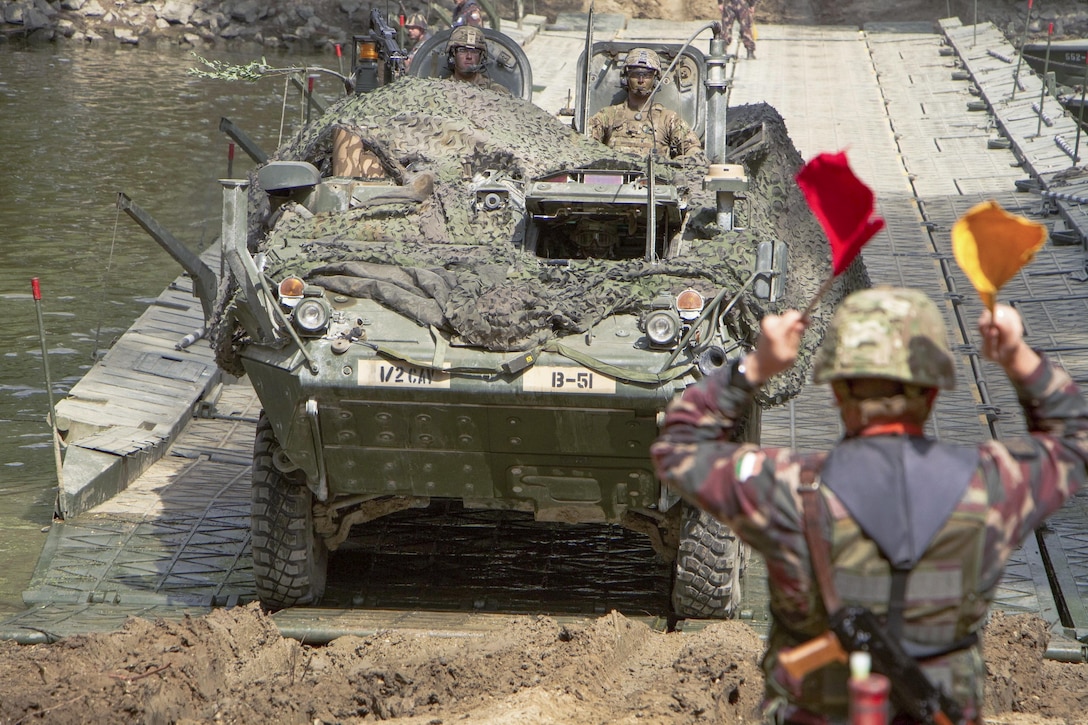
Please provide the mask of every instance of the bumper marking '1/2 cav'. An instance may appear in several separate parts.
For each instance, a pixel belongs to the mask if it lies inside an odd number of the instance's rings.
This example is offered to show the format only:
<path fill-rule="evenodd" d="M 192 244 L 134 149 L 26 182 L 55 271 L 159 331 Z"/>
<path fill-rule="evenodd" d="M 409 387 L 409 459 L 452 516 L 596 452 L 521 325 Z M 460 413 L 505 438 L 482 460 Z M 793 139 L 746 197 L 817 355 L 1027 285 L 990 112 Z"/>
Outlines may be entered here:
<path fill-rule="evenodd" d="M 451 377 L 449 373 L 429 368 L 383 360 L 359 360 L 357 367 L 357 381 L 360 386 L 433 388 L 450 388 Z"/>
<path fill-rule="evenodd" d="M 616 394 L 616 383 L 615 379 L 583 367 L 537 365 L 526 371 L 522 378 L 523 390 L 529 392 L 553 392 L 603 394 Z"/>

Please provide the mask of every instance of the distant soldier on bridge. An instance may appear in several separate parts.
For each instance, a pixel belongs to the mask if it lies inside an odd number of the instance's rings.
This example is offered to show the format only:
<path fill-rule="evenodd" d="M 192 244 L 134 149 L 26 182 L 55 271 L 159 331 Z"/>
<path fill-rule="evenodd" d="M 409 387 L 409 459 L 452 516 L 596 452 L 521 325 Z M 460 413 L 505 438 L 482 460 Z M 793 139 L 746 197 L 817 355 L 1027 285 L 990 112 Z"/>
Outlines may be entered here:
<path fill-rule="evenodd" d="M 723 0 L 719 5 L 722 15 L 722 24 L 723 34 L 729 43 L 732 39 L 732 29 L 734 21 L 738 23 L 742 43 L 746 49 L 748 59 L 755 59 L 755 40 L 753 30 L 755 0 Z"/>
<path fill-rule="evenodd" d="M 456 5 L 453 12 L 451 24 L 454 27 L 467 26 L 484 27 L 482 7 L 474 0 L 459 0 Z"/>

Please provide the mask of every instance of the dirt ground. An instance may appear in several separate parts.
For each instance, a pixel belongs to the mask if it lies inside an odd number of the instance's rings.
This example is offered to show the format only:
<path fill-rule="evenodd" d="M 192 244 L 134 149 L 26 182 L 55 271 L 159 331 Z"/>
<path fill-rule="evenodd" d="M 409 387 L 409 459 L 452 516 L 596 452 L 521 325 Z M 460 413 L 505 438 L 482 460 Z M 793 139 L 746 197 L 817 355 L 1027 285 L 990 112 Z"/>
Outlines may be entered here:
<path fill-rule="evenodd" d="M 146 722 L 151 723 L 342 723 L 382 721 L 428 725 L 448 723 L 755 723 L 763 682 L 758 663 L 764 645 L 751 628 L 740 622 L 721 622 L 691 633 L 660 633 L 614 612 L 578 625 L 562 625 L 550 617 L 519 616 L 511 627 L 481 637 L 437 638 L 393 630 L 368 637 L 343 637 L 325 646 L 309 646 L 280 636 L 271 618 L 253 604 L 178 622 L 131 620 L 115 634 L 70 637 L 55 644 L 26 646 L 0 641 L 0 723 Z M 1044 622 L 1030 616 L 994 614 L 984 638 L 988 663 L 987 722 L 996 725 L 1088 723 L 1088 666 L 1043 659 L 1049 636 Z M 940 0 L 757 0 L 757 23 L 858 24 L 870 21 L 930 20 L 956 13 L 968 19 L 969 3 Z M 717 10 L 711 0 L 596 0 L 596 9 L 646 17 L 712 17 Z M 1013 28 L 1026 3 L 987 0 L 984 18 Z M 581 0 L 539 0 L 535 9 L 543 14 L 582 9 Z M 1043 1 L 1044 9 L 1071 18 L 1086 6 L 1077 0 Z"/>
<path fill-rule="evenodd" d="M 416 725 L 462 722 L 480 725 L 558 723 L 755 723 L 763 683 L 757 664 L 763 645 L 752 629 L 740 622 L 720 622 L 690 634 L 663 634 L 615 612 L 577 626 L 560 624 L 548 617 L 520 616 L 514 625 L 484 637 L 437 638 L 391 630 L 368 637 L 345 636 L 319 648 L 282 638 L 271 619 L 253 604 L 179 622 L 130 620 L 120 633 L 72 637 L 52 645 L 0 644 L 0 723 L 84 723 L 95 722 L 188 723 L 345 723 L 382 721 Z M 1084 723 L 1088 697 L 1088 667 L 1043 660 L 1048 632 L 1038 618 L 995 614 L 984 639 L 990 666 L 988 689 L 990 725 Z"/>

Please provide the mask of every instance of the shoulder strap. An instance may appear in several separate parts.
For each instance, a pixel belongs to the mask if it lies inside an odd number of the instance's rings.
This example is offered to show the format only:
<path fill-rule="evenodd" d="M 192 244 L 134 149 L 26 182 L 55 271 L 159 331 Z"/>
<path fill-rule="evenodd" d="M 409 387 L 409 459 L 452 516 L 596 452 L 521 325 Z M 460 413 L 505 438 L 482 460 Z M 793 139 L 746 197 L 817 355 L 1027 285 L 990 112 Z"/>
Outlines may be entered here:
<path fill-rule="evenodd" d="M 819 469 L 813 465 L 814 461 L 810 457 L 801 466 L 799 493 L 802 501 L 804 530 L 814 574 L 821 593 L 822 600 L 829 615 L 833 614 L 841 608 L 841 602 L 835 589 L 831 571 L 829 543 L 824 539 L 821 528 L 821 515 L 825 509 L 819 492 L 820 484 Z"/>

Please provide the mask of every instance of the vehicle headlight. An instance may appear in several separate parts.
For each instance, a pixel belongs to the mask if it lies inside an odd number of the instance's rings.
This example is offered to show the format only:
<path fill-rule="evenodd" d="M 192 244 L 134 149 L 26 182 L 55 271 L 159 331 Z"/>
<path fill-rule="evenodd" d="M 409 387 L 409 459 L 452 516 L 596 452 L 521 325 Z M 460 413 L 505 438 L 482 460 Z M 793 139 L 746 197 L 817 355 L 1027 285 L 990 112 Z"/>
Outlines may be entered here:
<path fill-rule="evenodd" d="M 680 320 L 676 313 L 671 310 L 657 310 L 650 313 L 645 320 L 645 331 L 651 343 L 655 346 L 670 346 L 676 342 L 680 329 Z"/>
<path fill-rule="evenodd" d="M 329 323 L 331 315 L 331 309 L 322 298 L 308 297 L 299 302 L 295 307 L 293 318 L 296 326 L 302 332 L 308 334 L 318 334 L 325 330 Z"/>

